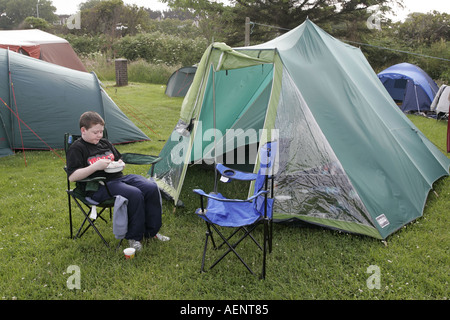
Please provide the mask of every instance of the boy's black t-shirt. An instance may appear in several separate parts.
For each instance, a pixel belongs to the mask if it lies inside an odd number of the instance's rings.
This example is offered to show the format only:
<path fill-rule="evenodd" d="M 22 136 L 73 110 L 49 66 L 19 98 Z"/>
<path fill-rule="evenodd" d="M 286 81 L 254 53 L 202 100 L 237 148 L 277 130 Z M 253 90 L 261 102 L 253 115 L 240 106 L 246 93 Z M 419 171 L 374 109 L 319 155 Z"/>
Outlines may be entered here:
<path fill-rule="evenodd" d="M 81 137 L 72 144 L 67 153 L 66 160 L 67 158 L 67 172 L 68 176 L 78 169 L 86 167 L 94 163 L 100 159 L 107 158 L 111 159 L 113 161 L 118 161 L 121 157 L 120 152 L 106 139 L 101 139 L 98 144 L 95 145 L 84 141 Z M 123 176 L 123 172 L 112 173 L 108 173 L 102 170 L 98 170 L 88 177 L 90 178 L 97 177 L 105 177 L 107 181 Z M 77 186 L 85 190 L 85 184 L 77 182 Z"/>

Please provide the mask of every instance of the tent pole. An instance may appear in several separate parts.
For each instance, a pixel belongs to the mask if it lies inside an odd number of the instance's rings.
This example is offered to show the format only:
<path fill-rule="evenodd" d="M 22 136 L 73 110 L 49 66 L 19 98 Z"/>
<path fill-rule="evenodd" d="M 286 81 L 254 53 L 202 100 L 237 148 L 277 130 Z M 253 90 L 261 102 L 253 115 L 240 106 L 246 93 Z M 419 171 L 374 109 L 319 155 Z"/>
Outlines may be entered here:
<path fill-rule="evenodd" d="M 12 143 L 13 141 L 9 131 L 7 129 L 5 122 L 1 116 L 0 115 L 0 120 L 5 132 L 6 137 L 7 137 L 10 149 L 12 150 Z M 9 46 L 8 48 L 7 54 L 8 68 L 8 75 L 9 75 L 10 71 L 9 52 Z M 9 102 L 11 106 L 11 94 L 10 94 L 9 95 Z M 12 129 L 12 125 L 13 117 L 11 117 L 10 126 L 11 124 L 11 129 Z M 9 87 L 10 89 L 10 77 L 8 76 L 8 79 Z M 2 99 L 2 101 L 5 105 L 8 109 L 8 107 L 4 101 Z M 11 132 L 12 134 L 13 130 L 11 130 Z M 9 94 L 10 92 L 10 90 L 9 89 Z"/>
<path fill-rule="evenodd" d="M 11 78 L 10 73 L 11 75 L 10 65 L 10 61 L 9 48 L 8 46 L 7 55 L 8 75 L 9 101 L 9 106 L 12 106 L 12 102 L 11 85 Z M 10 145 L 12 149 L 13 148 L 14 138 L 14 117 L 12 116 L 10 120 L 11 136 L 9 137 L 10 141 Z M 8 133 L 6 130 L 6 134 L 8 134 Z"/>
<path fill-rule="evenodd" d="M 216 155 L 217 151 L 216 140 L 216 101 L 215 82 L 215 73 L 214 66 L 212 66 L 212 76 L 213 96 L 213 118 L 214 138 L 214 166 L 216 169 L 217 163 L 217 159 Z M 215 181 L 214 184 L 214 192 L 217 192 L 217 174 L 215 169 L 214 176 Z"/>
<path fill-rule="evenodd" d="M 418 99 L 417 90 L 417 86 L 414 84 L 413 83 L 414 87 L 415 97 L 416 99 L 417 111 L 420 112 L 420 108 Z"/>
<path fill-rule="evenodd" d="M 15 109 L 16 113 L 15 115 L 17 118 L 18 125 L 21 141 L 24 160 L 25 166 L 27 166 L 27 162 L 26 158 L 24 145 L 21 127 L 19 114 L 17 105 L 15 97 L 14 87 L 12 79 L 11 71 L 10 66 L 10 51 L 8 48 L 7 53 L 8 67 L 9 87 L 10 94 L 9 92 L 10 104 L 12 110 L 12 102 L 14 102 Z M 14 117 L 12 117 L 12 124 L 11 128 L 13 129 L 13 121 Z M 14 141 L 13 139 L 11 146 L 13 146 Z M 14 130 L 12 130 L 12 131 L 14 135 Z"/>

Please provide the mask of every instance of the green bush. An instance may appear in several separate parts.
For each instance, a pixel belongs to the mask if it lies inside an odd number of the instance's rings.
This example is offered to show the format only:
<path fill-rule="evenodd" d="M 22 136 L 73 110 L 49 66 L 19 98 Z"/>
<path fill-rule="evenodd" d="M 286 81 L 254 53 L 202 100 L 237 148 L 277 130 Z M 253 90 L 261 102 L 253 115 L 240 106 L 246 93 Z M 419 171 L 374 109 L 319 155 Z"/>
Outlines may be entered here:
<path fill-rule="evenodd" d="M 199 62 L 203 53 L 207 46 L 206 41 L 200 38 L 191 39 L 168 35 L 160 32 L 143 33 L 133 36 L 128 36 L 112 41 L 108 41 L 105 36 L 88 36 L 66 35 L 64 36 L 70 43 L 82 60 L 88 71 L 94 71 L 101 81 L 115 81 L 115 67 L 114 60 L 117 58 L 124 58 L 128 60 L 128 80 L 132 82 L 150 83 L 157 84 L 166 84 L 171 74 L 180 67 L 193 65 Z"/>
<path fill-rule="evenodd" d="M 84 35 L 80 36 L 72 34 L 68 34 L 64 35 L 59 35 L 67 40 L 71 45 L 77 54 L 81 56 L 84 56 L 98 52 L 106 53 L 107 44 L 108 42 L 104 36 L 94 36 Z"/>
<path fill-rule="evenodd" d="M 181 65 L 186 66 L 193 65 L 199 62 L 204 51 L 208 44 L 203 38 L 192 38 L 169 35 L 159 32 L 141 33 L 134 36 L 127 36 L 117 39 L 112 40 L 103 35 L 95 36 L 84 35 L 80 36 L 71 34 L 62 35 L 72 46 L 79 56 L 90 59 L 92 54 L 99 54 L 106 55 L 107 59 L 114 59 L 120 57 L 125 58 L 130 61 L 134 61 L 142 59 L 153 64 L 165 64 L 169 66 Z"/>
<path fill-rule="evenodd" d="M 126 36 L 118 40 L 114 45 L 114 50 L 117 56 L 120 56 L 130 60 L 144 59 L 149 62 L 156 63 L 164 63 L 168 65 L 192 65 L 198 62 L 207 46 L 206 41 L 200 38 L 194 39 L 187 39 L 156 32 L 154 33 L 142 33 L 135 36 Z"/>

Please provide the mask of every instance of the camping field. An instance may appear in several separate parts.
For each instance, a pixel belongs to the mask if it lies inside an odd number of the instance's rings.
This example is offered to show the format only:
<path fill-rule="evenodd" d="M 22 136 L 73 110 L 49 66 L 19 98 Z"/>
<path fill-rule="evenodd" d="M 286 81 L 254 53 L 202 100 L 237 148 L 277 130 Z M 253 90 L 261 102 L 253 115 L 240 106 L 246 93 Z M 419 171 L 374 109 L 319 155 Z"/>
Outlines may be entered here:
<path fill-rule="evenodd" d="M 268 257 L 268 269 L 265 281 L 249 274 L 236 258 L 231 255 L 214 269 L 205 273 L 199 273 L 205 233 L 204 223 L 193 213 L 199 204 L 198 196 L 194 196 L 191 189 L 200 188 L 210 191 L 212 181 L 212 172 L 195 166 L 187 176 L 182 195 L 185 207 L 175 209 L 170 201 L 164 200 L 163 228 L 160 233 L 172 237 L 170 242 L 149 241 L 133 260 L 125 260 L 121 249 L 116 251 L 114 247 L 117 243 L 112 232 L 112 222 L 100 224 L 101 230 L 112 243 L 113 249 L 107 249 L 91 229 L 82 239 L 70 240 L 63 150 L 54 151 L 17 152 L 14 156 L 0 158 L 0 296 L 2 300 L 198 300 L 443 300 L 449 300 L 450 235 L 448 229 L 450 222 L 450 180 L 447 176 L 434 184 L 434 191 L 430 192 L 423 217 L 404 227 L 384 241 L 317 228 L 282 225 L 274 225 L 273 251 Z M 158 154 L 177 121 L 182 99 L 165 97 L 164 86 L 134 83 L 118 88 L 107 82 L 109 95 L 134 123 L 150 137 L 152 141 L 118 146 L 120 152 L 132 152 Z M 446 123 L 417 116 L 409 116 L 422 132 L 446 154 Z M 247 243 L 240 249 L 258 271 L 260 253 Z M 146 175 L 149 167 L 128 165 L 124 172 Z M 76 223 L 80 223 L 81 214 L 76 212 Z"/>

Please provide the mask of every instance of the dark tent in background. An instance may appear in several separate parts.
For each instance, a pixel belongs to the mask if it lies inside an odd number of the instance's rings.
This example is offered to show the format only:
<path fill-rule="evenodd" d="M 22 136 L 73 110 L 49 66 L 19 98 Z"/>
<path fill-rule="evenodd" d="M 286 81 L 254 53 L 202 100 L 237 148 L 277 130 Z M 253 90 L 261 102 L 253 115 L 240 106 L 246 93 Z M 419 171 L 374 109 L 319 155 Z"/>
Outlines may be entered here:
<path fill-rule="evenodd" d="M 150 139 L 127 118 L 102 88 L 95 74 L 73 70 L 33 58 L 4 49 L 0 49 L 0 74 L 3 75 L 0 80 L 0 156 L 7 156 L 17 149 L 23 150 L 27 149 L 48 150 L 59 148 L 63 148 L 63 137 L 65 132 L 79 133 L 79 117 L 83 112 L 91 110 L 98 112 L 105 120 L 110 140 L 115 144 L 146 140 Z"/>
<path fill-rule="evenodd" d="M 0 48 L 9 49 L 16 52 L 38 59 L 73 69 L 86 72 L 86 69 L 67 40 L 37 29 L 32 29 L 28 30 L 4 30 L 0 31 Z"/>
<path fill-rule="evenodd" d="M 184 97 L 186 94 L 192 82 L 196 72 L 197 68 L 198 67 L 193 66 L 189 67 L 183 67 L 174 72 L 168 80 L 166 89 L 165 94 L 170 97 Z"/>
<path fill-rule="evenodd" d="M 377 75 L 391 96 L 403 112 L 423 112 L 430 111 L 430 106 L 439 88 L 427 73 L 420 68 L 412 64 L 406 63 L 401 63 L 392 66 L 384 70 Z"/>

